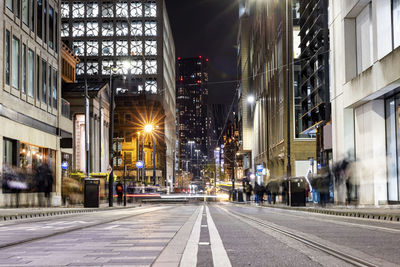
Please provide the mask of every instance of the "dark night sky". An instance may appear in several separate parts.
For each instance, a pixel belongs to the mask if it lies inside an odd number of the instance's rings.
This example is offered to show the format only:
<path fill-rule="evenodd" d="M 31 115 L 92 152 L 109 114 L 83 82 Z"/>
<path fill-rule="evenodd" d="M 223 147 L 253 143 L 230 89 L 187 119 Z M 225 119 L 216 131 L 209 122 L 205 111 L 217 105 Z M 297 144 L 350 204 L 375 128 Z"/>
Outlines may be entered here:
<path fill-rule="evenodd" d="M 237 79 L 236 62 L 236 49 L 235 51 L 238 25 L 238 10 L 235 0 L 165 0 L 174 37 L 177 57 L 196 57 L 200 55 L 209 58 L 209 103 L 230 103 L 234 94 L 236 86 L 236 82 L 226 82 Z"/>

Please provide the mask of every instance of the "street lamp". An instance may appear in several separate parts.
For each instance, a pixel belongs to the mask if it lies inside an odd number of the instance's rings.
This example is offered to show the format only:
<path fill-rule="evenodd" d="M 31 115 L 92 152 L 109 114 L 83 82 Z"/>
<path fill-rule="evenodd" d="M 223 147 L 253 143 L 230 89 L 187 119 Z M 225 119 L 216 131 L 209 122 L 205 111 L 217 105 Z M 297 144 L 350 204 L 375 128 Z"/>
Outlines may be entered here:
<path fill-rule="evenodd" d="M 113 199 L 114 183 L 113 164 L 114 166 L 113 158 L 114 160 L 113 146 L 114 124 L 114 105 L 115 91 L 113 87 L 112 80 L 112 76 L 118 71 L 117 67 L 106 66 L 102 68 L 107 71 L 110 71 L 110 79 L 109 83 L 110 91 L 110 102 L 109 119 L 110 123 L 109 132 L 109 147 L 110 159 L 109 159 L 111 171 L 109 177 L 109 207 L 113 207 Z"/>
<path fill-rule="evenodd" d="M 248 103 L 253 104 L 255 101 L 255 97 L 253 95 L 249 95 L 247 98 Z"/>
<path fill-rule="evenodd" d="M 197 173 L 199 177 L 200 175 L 199 168 L 199 164 L 198 160 L 199 158 L 199 154 L 200 150 L 198 149 L 196 149 L 195 152 L 197 156 L 197 164 L 196 162 L 197 168 L 196 173 Z"/>
<path fill-rule="evenodd" d="M 154 136 L 152 135 L 154 128 L 155 127 L 151 124 L 146 124 L 144 127 L 144 131 L 149 134 L 151 135 L 151 139 L 153 144 L 153 155 L 152 159 L 153 163 L 152 162 L 153 168 L 153 185 L 156 185 L 156 171 L 155 167 L 156 163 L 155 157 L 156 159 L 156 148 Z"/>
<path fill-rule="evenodd" d="M 119 69 L 124 66 L 104 66 L 103 69 L 110 72 L 110 78 L 109 82 L 110 92 L 110 102 L 109 119 L 110 123 L 109 130 L 109 149 L 110 157 L 109 162 L 111 170 L 109 177 L 109 207 L 113 207 L 114 178 L 113 169 L 114 161 L 113 145 L 114 125 L 114 106 L 115 90 L 113 87 L 112 79 L 113 75 L 117 73 Z"/>

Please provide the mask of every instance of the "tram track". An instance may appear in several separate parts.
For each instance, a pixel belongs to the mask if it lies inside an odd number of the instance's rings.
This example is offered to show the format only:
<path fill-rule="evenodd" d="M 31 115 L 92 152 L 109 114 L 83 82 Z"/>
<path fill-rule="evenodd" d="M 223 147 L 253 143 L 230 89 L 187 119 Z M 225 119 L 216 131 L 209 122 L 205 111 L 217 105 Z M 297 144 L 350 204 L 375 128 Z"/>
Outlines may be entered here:
<path fill-rule="evenodd" d="M 290 238 L 302 243 L 307 246 L 325 253 L 352 265 L 362 267 L 367 267 L 380 266 L 376 264 L 363 259 L 345 252 L 338 250 L 316 241 L 294 233 L 285 229 L 276 226 L 257 218 L 237 212 L 229 210 L 224 207 L 217 206 L 229 215 L 237 218 L 248 224 L 249 224 L 249 221 L 257 225 L 267 229 L 283 235 Z"/>
<path fill-rule="evenodd" d="M 0 246 L 0 250 L 5 249 L 16 246 L 41 240 L 43 240 L 52 237 L 69 233 L 94 227 L 127 219 L 138 216 L 162 210 L 168 209 L 172 209 L 174 207 L 146 207 L 146 209 L 151 209 L 151 210 L 139 212 L 131 215 L 123 216 L 116 218 L 108 220 L 102 220 L 98 222 L 92 223 L 88 225 L 85 225 L 71 228 L 57 231 L 57 232 L 50 233 L 22 240 L 18 240 L 14 242 L 10 242 L 5 244 L 1 244 Z"/>

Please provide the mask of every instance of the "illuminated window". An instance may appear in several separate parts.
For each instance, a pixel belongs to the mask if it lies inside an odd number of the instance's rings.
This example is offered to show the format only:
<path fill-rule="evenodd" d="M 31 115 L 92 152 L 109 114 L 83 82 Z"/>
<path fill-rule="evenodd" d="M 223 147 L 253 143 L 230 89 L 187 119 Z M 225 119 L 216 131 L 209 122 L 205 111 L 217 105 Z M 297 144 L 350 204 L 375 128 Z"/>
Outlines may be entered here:
<path fill-rule="evenodd" d="M 69 23 L 62 23 L 61 26 L 61 37 L 68 37 L 69 35 Z"/>
<path fill-rule="evenodd" d="M 124 36 L 128 35 L 128 23 L 126 22 L 117 22 L 116 25 L 116 35 L 119 36 Z"/>
<path fill-rule="evenodd" d="M 87 65 L 87 74 L 90 75 L 97 75 L 98 73 L 98 62 L 88 62 Z"/>
<path fill-rule="evenodd" d="M 142 3 L 138 2 L 132 2 L 131 5 L 131 11 L 130 13 L 131 17 L 142 17 L 143 12 L 142 11 Z"/>
<path fill-rule="evenodd" d="M 89 36 L 98 36 L 99 28 L 98 26 L 98 22 L 87 22 L 86 31 L 86 35 Z"/>
<path fill-rule="evenodd" d="M 115 64 L 114 63 L 113 61 L 102 61 L 102 71 L 103 75 L 108 75 L 112 72 L 111 71 L 110 69 L 106 70 L 104 69 L 107 68 L 111 67 Z"/>
<path fill-rule="evenodd" d="M 149 3 L 145 3 L 144 10 L 145 17 L 156 17 L 157 15 L 157 6 L 155 2 L 151 2 Z"/>
<path fill-rule="evenodd" d="M 112 22 L 103 22 L 102 25 L 102 35 L 105 36 L 112 36 L 114 35 L 113 24 Z"/>
<path fill-rule="evenodd" d="M 131 74 L 134 75 L 141 75 L 143 72 L 143 62 L 140 60 L 133 60 L 131 61 L 130 62 L 130 66 Z"/>
<path fill-rule="evenodd" d="M 113 41 L 103 41 L 102 44 L 102 55 L 105 56 L 114 56 L 114 46 Z"/>
<path fill-rule="evenodd" d="M 117 70 L 117 74 L 124 74 L 124 75 L 128 74 L 130 66 L 130 65 L 129 61 L 123 61 L 119 60 L 117 61 L 116 62 L 116 66 L 118 67 Z"/>
<path fill-rule="evenodd" d="M 146 79 L 145 86 L 145 91 L 147 92 L 151 92 L 152 94 L 156 94 L 157 92 L 157 82 L 156 80 L 152 80 L 148 79 L 147 81 Z"/>
<path fill-rule="evenodd" d="M 73 44 L 73 49 L 74 53 L 78 56 L 84 56 L 84 54 L 85 46 L 83 41 L 74 41 Z"/>
<path fill-rule="evenodd" d="M 86 48 L 87 50 L 87 56 L 97 56 L 98 54 L 99 46 L 97 41 L 88 41 L 87 44 Z"/>
<path fill-rule="evenodd" d="M 145 74 L 157 74 L 157 61 L 155 60 L 146 60 L 145 65 Z"/>
<path fill-rule="evenodd" d="M 73 37 L 77 37 L 84 36 L 84 23 L 82 22 L 74 22 L 72 26 L 72 33 Z"/>
<path fill-rule="evenodd" d="M 156 22 L 152 21 L 148 21 L 146 22 L 145 23 L 144 32 L 146 36 L 156 36 L 157 34 L 157 26 Z"/>
<path fill-rule="evenodd" d="M 116 55 L 119 56 L 124 56 L 128 55 L 128 41 L 117 41 L 116 44 Z"/>
<path fill-rule="evenodd" d="M 61 5 L 61 14 L 62 18 L 69 18 L 70 13 L 69 8 L 69 3 L 67 3 L 63 2 Z"/>
<path fill-rule="evenodd" d="M 72 17 L 75 18 L 83 18 L 84 16 L 84 4 L 81 2 L 76 2 L 72 4 Z"/>
<path fill-rule="evenodd" d="M 99 4 L 95 3 L 91 2 L 92 3 L 88 3 L 86 7 L 86 14 L 88 18 L 97 17 L 99 12 L 98 5 Z"/>
<path fill-rule="evenodd" d="M 84 67 L 85 67 L 84 63 L 78 63 L 76 66 L 76 73 L 77 75 L 81 75 L 85 73 L 85 71 Z"/>
<path fill-rule="evenodd" d="M 132 21 L 131 26 L 131 35 L 134 36 L 142 36 L 143 34 L 142 22 L 140 21 Z"/>
<path fill-rule="evenodd" d="M 128 3 L 126 2 L 117 2 L 116 5 L 116 16 L 119 17 L 128 17 Z"/>
<path fill-rule="evenodd" d="M 108 3 L 103 3 L 102 6 L 102 17 L 114 17 L 113 14 L 113 3 L 112 3 L 106 2 Z"/>
<path fill-rule="evenodd" d="M 131 41 L 131 55 L 136 56 L 141 56 L 143 52 L 143 42 L 141 41 Z"/>
<path fill-rule="evenodd" d="M 155 41 L 145 41 L 145 55 L 157 55 L 157 42 Z"/>

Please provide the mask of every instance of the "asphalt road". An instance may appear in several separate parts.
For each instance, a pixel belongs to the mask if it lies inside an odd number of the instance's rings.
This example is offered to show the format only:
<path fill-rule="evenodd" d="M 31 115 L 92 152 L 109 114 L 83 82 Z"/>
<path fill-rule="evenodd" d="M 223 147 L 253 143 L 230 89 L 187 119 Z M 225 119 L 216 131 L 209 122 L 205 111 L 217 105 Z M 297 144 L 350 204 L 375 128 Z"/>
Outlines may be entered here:
<path fill-rule="evenodd" d="M 400 266 L 399 246 L 400 223 L 324 215 L 311 213 L 233 204 L 207 204 L 200 203 L 196 205 L 151 205 L 129 209 L 100 211 L 92 213 L 57 216 L 46 218 L 0 222 L 0 266 L 168 266 L 342 266 Z"/>

